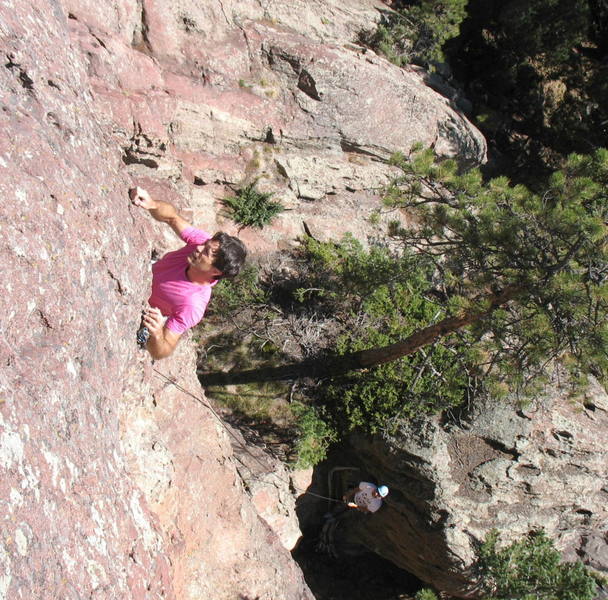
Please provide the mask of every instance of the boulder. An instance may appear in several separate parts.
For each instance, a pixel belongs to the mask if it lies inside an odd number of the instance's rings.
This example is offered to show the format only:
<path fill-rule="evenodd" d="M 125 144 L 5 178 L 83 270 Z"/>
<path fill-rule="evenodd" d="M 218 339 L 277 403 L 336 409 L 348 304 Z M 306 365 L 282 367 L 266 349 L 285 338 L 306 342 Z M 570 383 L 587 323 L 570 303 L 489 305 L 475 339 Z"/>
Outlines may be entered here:
<path fill-rule="evenodd" d="M 440 590 L 456 596 L 475 595 L 475 581 L 470 568 L 475 559 L 475 549 L 493 527 L 498 529 L 505 544 L 519 539 L 530 531 L 543 528 L 567 560 L 578 560 L 604 574 L 608 573 L 606 525 L 608 521 L 606 439 L 608 428 L 608 396 L 596 381 L 581 399 L 574 400 L 558 387 L 549 387 L 542 396 L 519 411 L 511 402 L 486 400 L 475 403 L 465 415 L 449 420 L 438 419 L 402 424 L 395 434 L 372 440 L 361 437 L 351 440 L 359 465 L 389 486 L 391 491 L 382 510 L 368 519 L 350 520 L 345 540 L 361 543 Z"/>

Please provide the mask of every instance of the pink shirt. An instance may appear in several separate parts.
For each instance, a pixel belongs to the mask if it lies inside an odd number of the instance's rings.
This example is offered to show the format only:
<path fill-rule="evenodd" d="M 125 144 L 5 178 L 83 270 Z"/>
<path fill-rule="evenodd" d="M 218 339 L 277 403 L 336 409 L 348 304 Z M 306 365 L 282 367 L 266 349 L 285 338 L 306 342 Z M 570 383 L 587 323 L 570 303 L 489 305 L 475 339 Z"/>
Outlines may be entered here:
<path fill-rule="evenodd" d="M 211 288 L 215 283 L 202 285 L 191 282 L 187 277 L 186 272 L 188 265 L 187 258 L 198 246 L 212 237 L 207 233 L 193 227 L 187 227 L 181 234 L 181 238 L 187 244 L 178 250 L 167 253 L 153 265 L 152 293 L 148 301 L 151 306 L 158 308 L 168 319 L 165 326 L 174 333 L 180 334 L 199 323 L 204 314 L 211 295 Z"/>

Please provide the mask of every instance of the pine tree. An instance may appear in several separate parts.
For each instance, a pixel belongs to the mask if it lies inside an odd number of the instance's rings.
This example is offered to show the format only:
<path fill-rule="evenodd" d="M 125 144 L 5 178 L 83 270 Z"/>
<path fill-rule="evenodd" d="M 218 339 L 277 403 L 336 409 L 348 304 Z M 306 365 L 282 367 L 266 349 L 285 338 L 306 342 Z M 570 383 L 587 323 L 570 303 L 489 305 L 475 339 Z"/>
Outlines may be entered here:
<path fill-rule="evenodd" d="M 521 185 L 514 186 L 504 177 L 484 182 L 479 170 L 461 172 L 454 161 L 437 161 L 431 150 L 415 152 L 411 157 L 396 156 L 393 162 L 400 172 L 384 199 L 389 208 L 407 210 L 416 223 L 407 229 L 394 222 L 390 233 L 421 260 L 434 265 L 430 290 L 446 315 L 436 323 L 418 329 L 404 339 L 388 345 L 293 365 L 228 374 L 232 383 L 304 376 L 327 376 L 386 363 L 411 354 L 442 337 L 468 327 L 487 353 L 486 371 L 498 369 L 516 379 L 542 368 L 547 361 L 558 357 L 582 375 L 591 372 L 601 376 L 606 372 L 608 331 L 606 304 L 607 300 L 608 254 L 606 227 L 608 220 L 608 151 L 602 149 L 589 156 L 571 155 L 563 169 L 553 174 L 539 194 Z M 209 374 L 202 374 L 205 385 L 211 382 Z"/>
<path fill-rule="evenodd" d="M 596 596 L 597 585 L 591 573 L 580 561 L 572 562 L 563 562 L 562 557 L 544 531 L 536 531 L 506 546 L 499 547 L 500 537 L 497 531 L 493 529 L 479 549 L 477 567 L 479 572 L 481 588 L 488 600 L 591 600 Z"/>

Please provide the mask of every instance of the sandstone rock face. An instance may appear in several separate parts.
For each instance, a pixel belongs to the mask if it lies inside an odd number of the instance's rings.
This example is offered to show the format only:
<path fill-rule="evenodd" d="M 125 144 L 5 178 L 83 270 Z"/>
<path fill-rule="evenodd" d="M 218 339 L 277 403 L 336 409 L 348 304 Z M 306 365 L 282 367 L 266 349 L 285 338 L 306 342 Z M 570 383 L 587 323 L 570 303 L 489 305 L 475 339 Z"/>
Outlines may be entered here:
<path fill-rule="evenodd" d="M 385 508 L 368 520 L 359 519 L 348 533 L 352 540 L 358 540 L 424 580 L 451 594 L 462 596 L 474 593 L 474 582 L 467 571 L 474 558 L 474 544 L 484 539 L 491 528 L 498 528 L 505 542 L 516 540 L 533 529 L 544 528 L 568 560 L 580 559 L 586 564 L 604 573 L 608 572 L 608 509 L 606 432 L 608 428 L 608 397 L 600 385 L 594 384 L 583 401 L 575 402 L 554 389 L 533 404 L 517 412 L 505 403 L 484 403 L 473 408 L 460 424 L 442 425 L 436 422 L 403 426 L 395 436 L 376 442 L 357 440 L 356 445 L 366 468 L 392 489 Z"/>
<path fill-rule="evenodd" d="M 434 146 L 437 152 L 474 164 L 485 161 L 486 141 L 464 117 L 451 107 L 451 102 L 424 84 L 425 75 L 416 69 L 402 70 L 352 43 L 358 31 L 372 26 L 387 6 L 376 0 L 338 2 L 334 0 L 311 2 L 164 2 L 150 0 L 105 9 L 92 2 L 65 2 L 71 12 L 72 35 L 87 58 L 90 79 L 99 104 L 124 149 L 124 160 L 133 176 L 166 182 L 165 193 L 177 192 L 194 211 L 194 219 L 212 228 L 236 229 L 221 213 L 219 200 L 246 183 L 257 180 L 261 190 L 273 192 L 288 209 L 265 232 L 245 231 L 242 238 L 262 252 L 290 245 L 303 231 L 303 222 L 320 238 L 339 236 L 348 231 L 364 239 L 371 229 L 365 220 L 377 205 L 377 192 L 392 174 L 385 160 L 396 150 L 407 152 L 415 141 Z"/>
<path fill-rule="evenodd" d="M 286 549 L 291 551 L 298 545 L 302 536 L 295 510 L 296 505 L 293 489 L 298 495 L 304 492 L 311 483 L 312 469 L 308 469 L 290 472 L 282 462 L 264 451 L 264 443 L 259 439 L 247 441 L 240 430 L 227 427 L 237 464 L 238 473 L 249 493 L 256 511 L 278 536 L 281 543 Z"/>
<path fill-rule="evenodd" d="M 56 2 L 40 2 L 36 8 L 20 3 L 3 3 L 0 9 L 3 61 L 0 71 L 1 106 L 0 117 L 0 187 L 3 200 L 0 206 L 2 278 L 1 310 L 0 443 L 0 598 L 79 598 L 86 597 L 173 598 L 169 560 L 156 517 L 150 513 L 143 495 L 127 473 L 125 458 L 119 447 L 119 420 L 124 392 L 129 383 L 129 366 L 135 355 L 131 333 L 136 324 L 145 272 L 138 254 L 145 251 L 144 224 L 138 224 L 124 198 L 125 179 L 116 145 L 97 119 L 84 61 L 71 48 L 67 17 Z"/>
<path fill-rule="evenodd" d="M 138 385 L 124 397 L 125 409 L 122 413 L 122 446 L 125 452 L 128 471 L 143 494 L 151 511 L 157 516 L 165 543 L 165 550 L 172 563 L 172 584 L 177 598 L 192 599 L 273 598 L 312 599 L 299 569 L 285 548 L 287 523 L 292 523 L 289 541 L 295 543 L 298 534 L 292 531 L 294 519 L 283 518 L 274 523 L 270 516 L 277 511 L 278 501 L 265 512 L 257 508 L 255 495 L 245 491 L 246 478 L 241 477 L 242 460 L 235 461 L 231 446 L 234 434 L 211 409 L 196 379 L 194 351 L 190 348 L 152 366 L 146 358 L 133 369 L 132 378 Z M 277 525 L 281 538 L 269 525 Z"/>
<path fill-rule="evenodd" d="M 1 4 L 2 47 L 6 60 L 0 71 L 1 89 L 0 187 L 4 201 L 0 205 L 2 277 L 0 412 L 0 598 L 262 598 L 312 598 L 297 567 L 267 524 L 259 518 L 237 474 L 226 432 L 207 407 L 196 378 L 193 345 L 186 341 L 173 358 L 155 366 L 134 344 L 140 309 L 148 294 L 150 244 L 166 245 L 143 213 L 130 205 L 125 194 L 130 182 L 106 115 L 90 85 L 86 55 L 71 44 L 83 30 L 55 1 L 31 6 Z"/>
<path fill-rule="evenodd" d="M 248 493 L 236 468 L 228 432 L 209 409 L 196 380 L 194 343 L 187 336 L 173 357 L 156 365 L 136 349 L 133 338 L 150 287 L 150 251 L 170 249 L 176 240 L 127 202 L 126 190 L 136 182 L 175 204 L 199 225 L 236 232 L 236 226 L 219 213 L 219 200 L 240 184 L 258 179 L 259 186 L 274 192 L 289 209 L 264 233 L 244 231 L 240 236 L 259 253 L 291 245 L 307 223 L 313 234 L 328 237 L 351 231 L 363 239 L 370 229 L 365 220 L 377 202 L 377 190 L 391 175 L 385 159 L 396 150 L 407 151 L 415 140 L 432 145 L 441 153 L 480 163 L 485 158 L 485 140 L 447 100 L 425 86 L 420 72 L 400 70 L 352 43 L 358 30 L 369 27 L 387 7 L 377 0 L 272 1 L 44 0 L 33 2 L 0 1 L 0 45 L 5 58 L 0 70 L 0 190 L 0 252 L 2 259 L 0 409 L 0 598 L 275 598 L 311 598 L 300 572 L 269 523 L 290 547 L 297 539 L 285 490 L 275 486 L 273 493 L 286 507 L 280 517 L 268 501 L 273 485 Z"/>

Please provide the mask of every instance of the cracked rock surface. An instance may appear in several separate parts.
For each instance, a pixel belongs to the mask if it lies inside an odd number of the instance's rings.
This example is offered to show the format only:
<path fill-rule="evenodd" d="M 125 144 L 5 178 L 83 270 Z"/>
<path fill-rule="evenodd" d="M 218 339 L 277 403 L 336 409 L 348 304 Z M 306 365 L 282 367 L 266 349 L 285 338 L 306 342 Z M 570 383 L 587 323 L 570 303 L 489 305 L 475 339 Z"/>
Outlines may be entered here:
<path fill-rule="evenodd" d="M 608 395 L 597 382 L 593 382 L 585 396 L 575 401 L 556 387 L 548 387 L 542 397 L 517 412 L 509 402 L 479 401 L 460 422 L 440 424 L 439 420 L 402 426 L 394 436 L 372 442 L 362 439 L 352 440 L 361 464 L 392 489 L 385 506 L 373 519 L 352 521 L 346 539 L 357 540 L 426 581 L 451 594 L 461 596 L 471 594 L 476 587 L 468 569 L 474 559 L 475 544 L 483 540 L 492 527 L 498 529 L 504 542 L 514 541 L 532 530 L 543 527 L 567 560 L 577 560 L 605 574 L 608 570 L 608 485 L 608 452 L 606 448 L 608 425 Z"/>
<path fill-rule="evenodd" d="M 174 248 L 175 239 L 127 202 L 126 189 L 137 183 L 176 205 L 199 226 L 235 233 L 237 228 L 219 213 L 220 200 L 243 183 L 255 180 L 291 210 L 280 215 L 272 228 L 241 234 L 254 251 L 267 252 L 293 244 L 305 222 L 313 234 L 326 239 L 349 231 L 363 239 L 371 230 L 366 218 L 377 205 L 377 191 L 392 175 L 386 159 L 396 150 L 407 151 L 416 140 L 435 147 L 439 153 L 477 164 L 485 159 L 485 140 L 448 99 L 429 88 L 421 71 L 399 69 L 353 43 L 359 30 L 376 22 L 387 5 L 377 0 L 208 0 L 41 0 L 35 3 L 0 0 L 0 191 L 0 255 L 3 267 L 0 327 L 0 599 L 25 598 L 303 599 L 312 597 L 286 548 L 298 540 L 290 494 L 266 472 L 256 474 L 259 484 L 247 491 L 235 463 L 228 432 L 209 410 L 195 375 L 195 348 L 187 336 L 173 357 L 155 365 L 135 347 L 134 336 L 150 286 L 150 251 Z"/>

